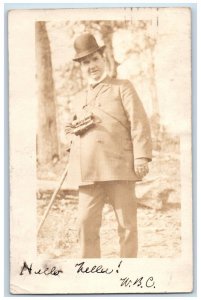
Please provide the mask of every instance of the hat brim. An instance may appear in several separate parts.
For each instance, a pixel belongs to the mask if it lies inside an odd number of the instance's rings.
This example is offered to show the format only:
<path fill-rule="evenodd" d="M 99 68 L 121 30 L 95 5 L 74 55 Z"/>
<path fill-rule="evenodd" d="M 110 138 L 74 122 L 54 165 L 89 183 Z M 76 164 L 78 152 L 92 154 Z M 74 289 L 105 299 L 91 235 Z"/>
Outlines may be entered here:
<path fill-rule="evenodd" d="M 99 51 L 100 50 L 104 50 L 106 46 L 104 44 L 103 46 L 91 49 L 89 49 L 81 53 L 76 55 L 74 59 L 73 57 L 73 61 L 77 61 L 78 62 L 89 55 L 94 53 L 95 52 Z"/>

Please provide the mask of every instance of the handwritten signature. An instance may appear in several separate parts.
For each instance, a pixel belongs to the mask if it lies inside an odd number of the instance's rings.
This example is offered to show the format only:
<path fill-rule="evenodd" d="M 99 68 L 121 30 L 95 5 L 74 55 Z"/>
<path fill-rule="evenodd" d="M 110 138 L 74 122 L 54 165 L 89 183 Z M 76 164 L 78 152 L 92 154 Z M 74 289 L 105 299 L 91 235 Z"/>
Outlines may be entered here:
<path fill-rule="evenodd" d="M 155 282 L 153 276 L 147 277 L 140 276 L 134 279 L 130 279 L 127 275 L 126 277 L 120 278 L 120 286 L 123 287 L 129 288 L 135 286 L 139 288 L 144 288 L 148 289 L 151 288 L 155 288 Z M 88 274 L 93 273 L 101 274 L 105 274 L 109 275 L 115 272 L 115 269 L 109 268 L 102 265 L 99 265 L 87 266 L 85 262 L 80 262 L 75 265 L 76 271 L 78 273 Z M 116 270 L 116 274 L 117 273 L 119 273 L 121 264 L 122 264 L 122 261 L 120 261 Z"/>
<path fill-rule="evenodd" d="M 131 279 L 128 277 L 120 278 L 121 284 L 120 286 L 125 287 L 129 287 L 135 286 L 141 288 L 155 288 L 155 285 L 154 278 L 152 276 L 145 278 L 146 277 L 141 277 L 133 279 Z"/>

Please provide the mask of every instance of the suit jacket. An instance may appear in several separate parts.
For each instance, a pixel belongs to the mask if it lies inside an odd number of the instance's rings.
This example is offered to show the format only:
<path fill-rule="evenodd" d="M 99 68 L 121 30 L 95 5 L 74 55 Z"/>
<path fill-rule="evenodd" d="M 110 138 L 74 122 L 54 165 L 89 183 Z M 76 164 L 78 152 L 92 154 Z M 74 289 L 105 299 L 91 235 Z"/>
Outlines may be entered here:
<path fill-rule="evenodd" d="M 107 77 L 93 89 L 88 89 L 88 91 L 81 94 L 73 104 L 75 113 L 77 118 L 83 118 L 88 112 L 92 112 L 95 116 L 96 123 L 95 126 L 82 135 L 73 137 L 71 149 L 69 157 L 69 169 L 67 179 L 68 184 L 76 186 L 97 181 L 103 181 L 124 180 L 135 181 L 139 180 L 134 171 L 134 160 L 137 158 L 146 158 L 150 161 L 152 156 L 152 152 L 150 128 L 147 116 L 140 100 L 132 84 L 127 80 L 118 80 Z"/>

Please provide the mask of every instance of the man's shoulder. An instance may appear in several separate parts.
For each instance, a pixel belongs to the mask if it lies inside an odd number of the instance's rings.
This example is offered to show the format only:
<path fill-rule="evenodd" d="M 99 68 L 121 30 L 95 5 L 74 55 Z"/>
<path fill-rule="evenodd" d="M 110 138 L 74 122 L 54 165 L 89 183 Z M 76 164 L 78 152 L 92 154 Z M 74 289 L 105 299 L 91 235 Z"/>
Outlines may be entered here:
<path fill-rule="evenodd" d="M 121 88 L 122 87 L 131 87 L 133 86 L 130 80 L 126 79 L 112 78 L 110 78 L 108 82 L 110 84 L 113 86 L 117 86 Z"/>
<path fill-rule="evenodd" d="M 109 77 L 108 81 L 110 84 L 119 85 L 123 85 L 129 83 L 130 83 L 130 81 L 126 79 L 115 78 Z"/>

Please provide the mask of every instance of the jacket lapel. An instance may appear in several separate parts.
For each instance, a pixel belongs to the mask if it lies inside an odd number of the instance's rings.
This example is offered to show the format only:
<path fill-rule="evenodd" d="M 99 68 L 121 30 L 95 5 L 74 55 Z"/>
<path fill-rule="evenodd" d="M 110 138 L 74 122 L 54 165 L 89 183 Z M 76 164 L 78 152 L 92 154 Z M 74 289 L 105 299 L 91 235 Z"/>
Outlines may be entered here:
<path fill-rule="evenodd" d="M 87 96 L 87 102 L 89 103 L 95 101 L 96 97 L 97 99 L 99 95 L 103 95 L 111 86 L 110 81 L 111 83 L 111 80 L 109 76 L 107 76 L 103 81 L 98 84 L 94 88 L 88 87 Z"/>

